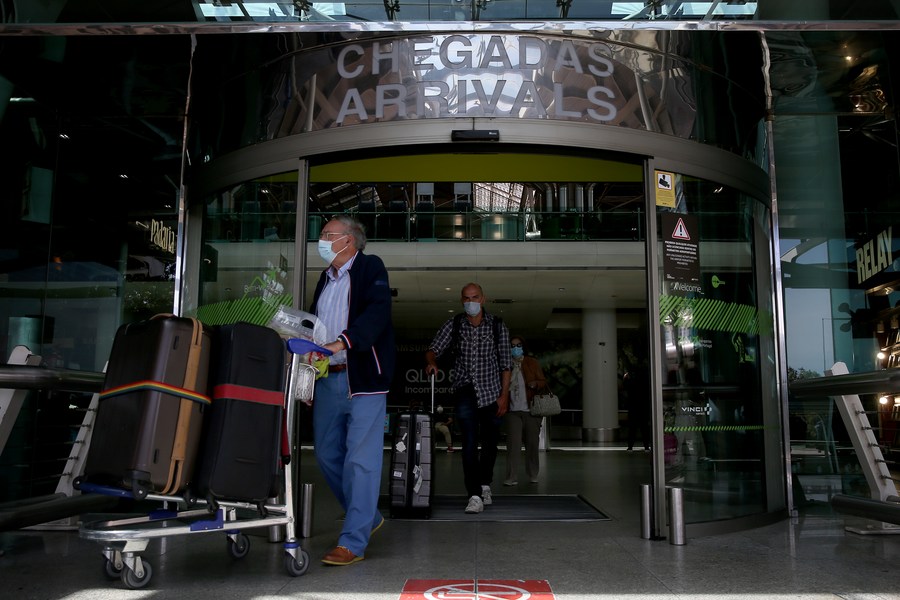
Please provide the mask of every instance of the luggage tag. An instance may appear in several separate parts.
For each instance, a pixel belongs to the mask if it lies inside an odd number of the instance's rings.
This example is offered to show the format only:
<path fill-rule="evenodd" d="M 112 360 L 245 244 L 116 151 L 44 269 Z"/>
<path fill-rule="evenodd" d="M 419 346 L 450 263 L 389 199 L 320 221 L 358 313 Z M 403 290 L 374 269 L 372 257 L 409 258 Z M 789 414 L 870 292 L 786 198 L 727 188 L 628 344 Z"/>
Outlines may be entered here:
<path fill-rule="evenodd" d="M 405 441 L 408 433 L 404 433 L 402 437 L 398 441 L 395 446 L 396 451 L 401 454 L 406 452 L 407 448 Z"/>
<path fill-rule="evenodd" d="M 415 465 L 413 471 L 414 476 L 415 480 L 415 483 L 413 487 L 413 491 L 418 494 L 421 488 L 422 484 L 422 470 L 419 465 Z"/>

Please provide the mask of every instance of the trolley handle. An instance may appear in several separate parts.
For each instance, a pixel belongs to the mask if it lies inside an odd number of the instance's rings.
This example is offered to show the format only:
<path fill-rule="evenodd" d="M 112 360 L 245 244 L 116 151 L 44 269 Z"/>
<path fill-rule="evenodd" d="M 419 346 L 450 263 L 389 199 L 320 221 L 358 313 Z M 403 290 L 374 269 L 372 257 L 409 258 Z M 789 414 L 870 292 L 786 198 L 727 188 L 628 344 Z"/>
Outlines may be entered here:
<path fill-rule="evenodd" d="M 292 338 L 287 340 L 288 349 L 294 354 L 306 354 L 312 352 L 318 352 L 326 356 L 332 356 L 332 352 L 310 340 L 303 338 Z"/>

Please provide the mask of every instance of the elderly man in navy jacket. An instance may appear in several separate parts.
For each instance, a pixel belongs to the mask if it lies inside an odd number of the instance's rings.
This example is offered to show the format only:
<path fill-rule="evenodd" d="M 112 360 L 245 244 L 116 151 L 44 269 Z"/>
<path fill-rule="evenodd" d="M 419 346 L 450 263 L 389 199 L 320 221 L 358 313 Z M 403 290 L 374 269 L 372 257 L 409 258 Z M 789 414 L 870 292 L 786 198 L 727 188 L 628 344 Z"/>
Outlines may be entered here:
<path fill-rule="evenodd" d="M 366 244 L 365 230 L 358 221 L 340 214 L 323 226 L 318 245 L 319 255 L 329 264 L 318 281 L 311 310 L 324 324 L 332 341 L 324 346 L 332 352 L 328 376 L 316 381 L 313 411 L 314 444 L 317 461 L 327 483 L 346 512 L 343 528 L 336 547 L 323 557 L 322 562 L 328 565 L 347 565 L 363 560 L 370 536 L 385 522 L 377 507 L 381 483 L 386 399 L 395 367 L 396 353 L 391 316 L 391 292 L 386 268 L 379 257 L 362 253 Z"/>

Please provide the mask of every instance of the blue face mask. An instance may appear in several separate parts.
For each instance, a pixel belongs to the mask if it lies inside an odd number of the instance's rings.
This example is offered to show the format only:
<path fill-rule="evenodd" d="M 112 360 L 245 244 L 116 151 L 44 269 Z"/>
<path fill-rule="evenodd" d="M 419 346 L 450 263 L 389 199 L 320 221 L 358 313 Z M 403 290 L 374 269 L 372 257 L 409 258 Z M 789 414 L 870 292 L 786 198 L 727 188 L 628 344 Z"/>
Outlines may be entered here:
<path fill-rule="evenodd" d="M 524 351 L 522 347 L 515 347 L 511 348 L 511 354 L 513 358 L 520 358 L 524 356 Z"/>
<path fill-rule="evenodd" d="M 467 315 L 473 317 L 477 316 L 481 311 L 481 304 L 477 302 L 464 302 L 464 309 Z"/>
<path fill-rule="evenodd" d="M 335 240 L 331 241 L 319 239 L 318 244 L 318 252 L 320 256 L 326 263 L 331 264 L 336 257 L 338 253 L 336 253 L 332 250 L 332 246 Z M 341 252 L 347 248 L 345 247 Z"/>

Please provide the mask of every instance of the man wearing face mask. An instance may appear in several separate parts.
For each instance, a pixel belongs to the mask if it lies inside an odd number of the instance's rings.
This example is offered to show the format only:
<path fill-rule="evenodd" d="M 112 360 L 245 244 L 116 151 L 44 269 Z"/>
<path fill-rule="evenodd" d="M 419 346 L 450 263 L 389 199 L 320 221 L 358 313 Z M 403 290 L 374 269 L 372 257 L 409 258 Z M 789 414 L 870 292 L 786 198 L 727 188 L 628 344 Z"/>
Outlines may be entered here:
<path fill-rule="evenodd" d="M 355 219 L 342 215 L 333 218 L 323 227 L 318 244 L 319 255 L 329 265 L 322 273 L 316 286 L 311 310 L 323 323 L 332 341 L 323 346 L 332 352 L 327 376 L 316 380 L 313 408 L 314 445 L 317 462 L 327 483 L 346 513 L 338 545 L 321 559 L 326 565 L 344 566 L 363 560 L 370 536 L 385 522 L 377 507 L 381 483 L 386 396 L 391 384 L 396 356 L 396 350 L 391 319 L 391 290 L 385 265 L 379 257 L 362 253 L 366 244 L 365 228 Z"/>
<path fill-rule="evenodd" d="M 453 379 L 451 384 L 455 405 L 455 417 L 460 429 L 464 479 L 468 498 L 465 513 L 479 513 L 492 502 L 491 486 L 496 459 L 501 419 L 508 409 L 510 376 L 509 331 L 500 318 L 485 311 L 483 290 L 478 284 L 470 283 L 462 288 L 461 299 L 465 312 L 450 319 L 441 326 L 426 353 L 426 374 L 431 375 L 437 372 L 437 358 L 449 350 L 453 353 Z"/>

